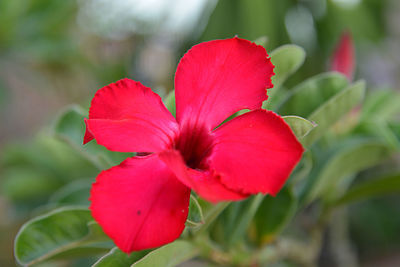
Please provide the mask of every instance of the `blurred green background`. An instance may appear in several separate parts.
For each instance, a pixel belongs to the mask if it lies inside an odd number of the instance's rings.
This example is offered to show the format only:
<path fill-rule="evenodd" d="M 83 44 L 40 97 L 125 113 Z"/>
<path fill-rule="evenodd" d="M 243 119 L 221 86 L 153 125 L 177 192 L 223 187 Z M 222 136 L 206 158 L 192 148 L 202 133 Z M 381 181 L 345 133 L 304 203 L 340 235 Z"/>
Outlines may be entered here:
<path fill-rule="evenodd" d="M 173 89 L 173 78 L 177 63 L 184 52 L 193 45 L 202 41 L 237 36 L 251 40 L 265 38 L 268 51 L 287 43 L 294 43 L 304 48 L 307 54 L 305 63 L 288 82 L 289 86 L 329 69 L 330 56 L 342 32 L 346 30 L 352 33 L 356 49 L 356 79 L 362 78 L 367 81 L 368 90 L 384 101 L 390 101 L 383 96 L 387 90 L 400 91 L 400 1 L 394 0 L 205 0 L 65 0 L 0 0 L 0 240 L 0 266 L 15 266 L 13 255 L 13 240 L 21 224 L 44 209 L 50 209 L 48 202 L 63 204 L 66 184 L 76 189 L 83 188 L 92 182 L 98 171 L 101 159 L 87 160 L 85 152 L 67 145 L 54 135 L 54 127 L 60 126 L 55 117 L 68 105 L 76 103 L 86 108 L 95 91 L 101 87 L 124 77 L 128 77 L 141 82 L 163 96 Z M 350 207 L 349 234 L 361 266 L 400 266 L 400 196 L 389 196 L 358 203 Z M 320 262 L 324 266 L 336 266 L 329 261 L 333 256 L 323 251 Z M 394 163 L 380 168 L 396 168 L 400 159 L 394 159 Z M 115 162 L 121 161 L 120 155 L 115 155 Z M 398 127 L 395 131 L 399 139 L 400 131 Z"/>

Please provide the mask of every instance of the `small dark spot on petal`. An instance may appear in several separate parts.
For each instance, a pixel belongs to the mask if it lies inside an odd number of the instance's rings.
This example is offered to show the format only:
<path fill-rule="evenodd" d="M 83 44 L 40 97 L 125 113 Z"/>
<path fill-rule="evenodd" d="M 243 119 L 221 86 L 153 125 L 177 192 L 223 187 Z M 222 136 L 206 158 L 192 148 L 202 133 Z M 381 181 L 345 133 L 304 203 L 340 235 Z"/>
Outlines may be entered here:
<path fill-rule="evenodd" d="M 137 212 L 137 215 L 141 215 L 141 211 L 139 209 Z"/>

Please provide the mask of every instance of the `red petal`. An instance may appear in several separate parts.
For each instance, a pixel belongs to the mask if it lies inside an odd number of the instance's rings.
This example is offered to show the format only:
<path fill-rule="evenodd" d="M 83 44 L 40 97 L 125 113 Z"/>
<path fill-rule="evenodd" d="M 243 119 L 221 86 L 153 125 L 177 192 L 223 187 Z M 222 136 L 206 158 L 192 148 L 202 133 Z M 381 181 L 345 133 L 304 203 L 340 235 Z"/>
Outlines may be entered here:
<path fill-rule="evenodd" d="M 212 153 L 208 159 L 208 164 L 219 173 L 221 174 L 221 182 L 230 188 L 234 190 L 252 194 L 262 192 L 260 193 L 275 195 L 283 186 L 291 172 L 302 156 L 303 149 L 291 130 L 281 117 L 270 111 L 259 110 L 249 112 L 237 117 L 223 125 L 214 132 L 215 141 Z"/>
<path fill-rule="evenodd" d="M 336 71 L 342 73 L 350 80 L 352 80 L 355 67 L 354 51 L 354 47 L 352 38 L 350 32 L 346 32 L 342 34 L 341 39 L 339 43 L 334 52 L 331 65 L 331 70 Z"/>
<path fill-rule="evenodd" d="M 204 124 L 208 130 L 217 126 L 225 119 L 237 111 L 244 109 L 256 109 L 261 107 L 263 101 L 267 99 L 266 89 L 272 87 L 271 78 L 273 74 L 273 66 L 264 48 L 246 40 L 235 37 L 231 39 L 210 41 L 196 45 L 185 54 L 178 65 L 175 78 L 176 110 L 177 121 L 182 125 L 191 120 L 190 124 Z"/>
<path fill-rule="evenodd" d="M 229 200 L 240 200 L 249 196 L 229 189 L 220 182 L 219 177 L 215 172 L 208 170 L 204 171 L 196 170 L 189 168 L 185 165 L 183 158 L 179 152 L 175 150 L 167 150 L 169 151 L 164 151 L 159 154 L 160 159 L 164 161 L 168 166 L 175 174 L 178 179 L 187 186 L 191 188 L 203 198 L 211 202 L 215 203 L 220 201 Z"/>
<path fill-rule="evenodd" d="M 83 145 L 89 142 L 94 139 L 93 135 L 89 132 L 88 128 L 87 123 L 88 120 L 85 118 L 84 117 L 85 126 L 86 128 L 83 141 Z"/>
<path fill-rule="evenodd" d="M 157 247 L 171 242 L 178 238 L 184 229 L 187 216 L 190 194 L 190 189 L 177 180 L 174 175 L 155 154 L 144 158 L 129 158 L 119 165 L 100 173 L 91 190 L 91 210 L 94 218 L 122 251 L 129 253 L 133 251 Z"/>
<path fill-rule="evenodd" d="M 94 137 L 99 144 L 103 145 L 111 150 L 125 152 L 155 152 L 160 151 L 172 145 L 174 139 L 178 131 L 178 126 L 173 116 L 165 107 L 162 102 L 160 97 L 148 88 L 139 83 L 129 79 L 124 79 L 98 90 L 92 101 L 89 113 L 89 118 L 86 122 L 87 132 L 85 135 L 84 142 L 90 141 L 90 134 Z"/>

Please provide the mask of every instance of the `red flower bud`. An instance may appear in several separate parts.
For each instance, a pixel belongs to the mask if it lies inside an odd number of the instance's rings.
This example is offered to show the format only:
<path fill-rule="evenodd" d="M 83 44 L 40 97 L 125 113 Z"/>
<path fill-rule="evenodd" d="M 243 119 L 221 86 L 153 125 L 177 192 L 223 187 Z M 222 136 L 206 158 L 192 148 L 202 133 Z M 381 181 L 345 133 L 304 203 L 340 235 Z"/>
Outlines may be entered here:
<path fill-rule="evenodd" d="M 355 67 L 354 45 L 351 34 L 350 32 L 344 32 L 341 37 L 340 41 L 336 47 L 333 55 L 331 64 L 330 69 L 334 71 L 337 71 L 343 74 L 350 80 L 352 81 Z"/>

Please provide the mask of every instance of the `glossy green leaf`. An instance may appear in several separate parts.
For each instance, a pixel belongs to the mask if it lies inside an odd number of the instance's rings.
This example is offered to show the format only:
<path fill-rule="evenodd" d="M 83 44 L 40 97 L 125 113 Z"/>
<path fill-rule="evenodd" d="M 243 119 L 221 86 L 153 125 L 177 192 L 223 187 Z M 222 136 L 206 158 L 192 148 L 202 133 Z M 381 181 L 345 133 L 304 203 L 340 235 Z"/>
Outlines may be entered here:
<path fill-rule="evenodd" d="M 270 196 L 266 196 L 259 207 L 255 216 L 255 222 L 257 237 L 266 242 L 271 241 L 275 236 L 281 232 L 288 222 L 293 216 L 296 210 L 297 204 L 297 200 L 289 187 L 285 187 L 274 197 Z"/>
<path fill-rule="evenodd" d="M 285 121 L 288 125 L 289 125 L 296 137 L 300 139 L 304 137 L 317 126 L 315 123 L 301 117 L 297 116 L 284 116 L 282 117 Z"/>
<path fill-rule="evenodd" d="M 304 138 L 302 143 L 306 146 L 310 146 L 317 140 L 335 123 L 346 114 L 353 108 L 361 102 L 364 96 L 365 90 L 365 82 L 359 81 L 351 85 L 331 98 L 311 114 L 307 119 L 316 123 L 318 126 L 306 136 Z"/>
<path fill-rule="evenodd" d="M 165 267 L 173 267 L 186 261 L 198 255 L 199 251 L 198 248 L 191 243 L 186 241 L 178 240 L 174 242 L 157 249 L 149 253 L 145 257 L 130 266 L 135 267 L 146 267 L 150 266 Z"/>
<path fill-rule="evenodd" d="M 17 235 L 14 244 L 14 251 L 17 262 L 22 265 L 29 266 L 49 259 L 67 257 L 75 255 L 85 255 L 104 252 L 109 250 L 109 240 L 98 225 L 94 222 L 89 210 L 84 208 L 64 207 L 33 219 L 23 225 Z"/>
<path fill-rule="evenodd" d="M 338 187 L 342 180 L 363 170 L 378 164 L 389 157 L 393 151 L 385 143 L 377 142 L 364 142 L 348 148 L 347 147 L 334 155 L 324 167 L 318 176 L 315 183 L 312 187 L 311 193 L 309 195 L 308 200 L 310 201 L 318 197 L 330 198 L 336 194 L 337 194 Z"/>
<path fill-rule="evenodd" d="M 117 164 L 118 164 L 127 157 L 131 155 L 131 153 L 122 153 L 109 151 L 104 147 L 96 144 L 94 140 L 83 146 L 83 138 L 85 131 L 84 118 L 87 116 L 85 111 L 80 107 L 76 105 L 73 105 L 66 108 L 59 117 L 55 124 L 54 129 L 55 134 L 70 145 L 88 159 L 96 166 L 100 169 L 105 169 Z"/>
<path fill-rule="evenodd" d="M 396 194 L 400 193 L 400 174 L 395 174 L 397 175 L 392 175 L 373 179 L 363 182 L 352 187 L 342 196 L 337 200 L 334 201 L 333 205 L 343 205 L 352 202 L 364 200 L 369 198 L 382 196 L 392 194 Z"/>
<path fill-rule="evenodd" d="M 116 247 L 114 247 L 111 251 L 99 259 L 92 267 L 123 267 L 130 266 L 148 253 L 148 250 L 135 252 L 129 253 L 131 254 L 126 254 Z"/>
<path fill-rule="evenodd" d="M 330 72 L 317 75 L 308 79 L 295 87 L 291 91 L 288 98 L 278 107 L 278 113 L 281 115 L 297 115 L 306 118 L 319 107 L 333 96 L 345 88 L 348 84 L 347 78 L 342 74 L 334 72 Z"/>

